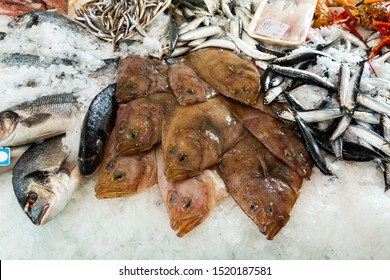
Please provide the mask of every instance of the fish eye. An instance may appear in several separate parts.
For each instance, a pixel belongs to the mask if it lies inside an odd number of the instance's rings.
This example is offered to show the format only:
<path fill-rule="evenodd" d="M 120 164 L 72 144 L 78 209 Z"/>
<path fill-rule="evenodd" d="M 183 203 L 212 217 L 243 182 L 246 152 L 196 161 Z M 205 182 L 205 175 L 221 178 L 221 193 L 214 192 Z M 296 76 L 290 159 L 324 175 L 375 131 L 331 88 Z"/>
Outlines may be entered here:
<path fill-rule="evenodd" d="M 120 181 L 124 180 L 125 176 L 126 176 L 125 172 L 121 171 L 117 171 L 114 173 L 113 180 L 116 181 Z"/>
<path fill-rule="evenodd" d="M 137 84 L 135 83 L 128 83 L 127 87 L 128 85 L 128 88 L 132 89 L 137 87 Z"/>
<path fill-rule="evenodd" d="M 124 133 L 127 127 L 127 122 L 123 121 L 120 125 L 119 129 L 119 133 L 121 134 Z"/>
<path fill-rule="evenodd" d="M 245 93 L 248 93 L 249 91 L 249 87 L 247 86 L 243 86 L 242 89 Z"/>
<path fill-rule="evenodd" d="M 187 160 L 187 158 L 188 158 L 186 153 L 179 153 L 177 159 L 179 162 L 183 162 Z"/>
<path fill-rule="evenodd" d="M 285 156 L 288 160 L 292 160 L 292 156 L 289 150 L 284 150 L 284 154 Z"/>
<path fill-rule="evenodd" d="M 138 134 L 137 131 L 133 130 L 132 129 L 128 135 L 128 138 L 133 139 L 137 139 L 138 138 Z"/>
<path fill-rule="evenodd" d="M 266 209 L 266 212 L 267 216 L 273 216 L 273 212 L 274 214 L 273 209 L 273 203 L 271 202 Z"/>
<path fill-rule="evenodd" d="M 250 205 L 250 211 L 252 212 L 256 212 L 259 206 L 258 205 L 256 201 L 252 201 L 252 203 Z"/>
<path fill-rule="evenodd" d="M 239 92 L 237 89 L 233 89 L 232 91 L 231 89 L 231 94 L 235 96 L 237 96 Z"/>
<path fill-rule="evenodd" d="M 116 165 L 114 160 L 110 160 L 109 162 L 105 167 L 105 171 L 107 172 L 113 169 L 115 166 Z"/>
<path fill-rule="evenodd" d="M 167 155 L 167 157 L 171 157 L 175 152 L 175 147 L 173 146 L 168 150 Z"/>
<path fill-rule="evenodd" d="M 190 207 L 191 203 L 191 199 L 189 198 L 184 198 L 183 200 L 182 207 L 183 211 L 185 211 Z"/>
<path fill-rule="evenodd" d="M 176 90 L 179 92 L 183 91 L 184 90 L 183 86 L 177 86 Z"/>
<path fill-rule="evenodd" d="M 192 89 L 187 89 L 186 92 L 187 94 L 191 95 L 195 94 L 195 91 Z"/>
<path fill-rule="evenodd" d="M 172 191 L 169 201 L 169 205 L 171 205 L 176 202 L 177 198 L 177 194 L 173 192 Z"/>
<path fill-rule="evenodd" d="M 28 197 L 28 201 L 30 205 L 35 203 L 37 201 L 38 197 L 39 196 L 35 193 L 33 192 L 29 194 Z"/>

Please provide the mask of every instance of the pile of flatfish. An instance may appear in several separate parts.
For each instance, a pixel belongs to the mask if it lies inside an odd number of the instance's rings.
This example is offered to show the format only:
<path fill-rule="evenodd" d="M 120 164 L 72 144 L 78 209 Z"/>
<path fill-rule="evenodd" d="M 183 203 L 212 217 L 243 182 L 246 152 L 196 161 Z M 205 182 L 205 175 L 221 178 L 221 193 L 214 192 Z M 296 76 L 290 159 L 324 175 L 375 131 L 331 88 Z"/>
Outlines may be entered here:
<path fill-rule="evenodd" d="M 183 236 L 205 220 L 213 209 L 226 194 L 226 189 L 246 214 L 256 223 L 260 230 L 268 239 L 272 239 L 289 220 L 289 214 L 298 196 L 303 178 L 310 178 L 312 165 L 309 155 L 294 129 L 280 120 L 270 111 L 264 112 L 254 107 L 263 108 L 260 93 L 260 73 L 254 63 L 226 50 L 210 48 L 197 51 L 170 65 L 149 58 L 132 55 L 120 60 L 115 97 L 118 107 L 117 112 L 106 113 L 106 121 L 92 122 L 98 118 L 92 115 L 98 112 L 101 116 L 105 114 L 93 101 L 89 110 L 91 118 L 86 117 L 79 152 L 79 165 L 81 173 L 87 176 L 93 174 L 102 161 L 95 188 L 97 198 L 102 199 L 134 195 L 158 183 L 170 220 L 172 229 L 176 231 L 178 236 Z M 109 93 L 107 104 L 115 104 Z M 115 126 L 112 120 L 116 114 Z"/>

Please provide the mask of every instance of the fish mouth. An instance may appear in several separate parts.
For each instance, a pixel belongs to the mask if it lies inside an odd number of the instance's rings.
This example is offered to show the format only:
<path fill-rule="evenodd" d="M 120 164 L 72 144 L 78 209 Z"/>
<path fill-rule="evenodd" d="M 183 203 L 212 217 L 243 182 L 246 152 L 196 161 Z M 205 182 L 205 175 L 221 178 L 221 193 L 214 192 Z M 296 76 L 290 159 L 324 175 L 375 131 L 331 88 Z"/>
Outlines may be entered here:
<path fill-rule="evenodd" d="M 182 237 L 199 225 L 207 217 L 198 215 L 198 216 L 188 218 L 184 219 L 178 219 L 172 218 L 171 221 L 171 227 L 174 231 L 178 231 L 176 235 L 179 237 Z"/>
<path fill-rule="evenodd" d="M 267 224 L 262 228 L 260 228 L 260 231 L 265 235 L 268 240 L 272 240 L 278 233 L 286 224 L 288 221 L 290 217 L 289 216 L 283 217 L 284 216 L 279 216 L 276 220 Z"/>
<path fill-rule="evenodd" d="M 43 208 L 38 217 L 35 221 L 33 221 L 34 224 L 38 226 L 45 224 L 46 222 L 45 217 L 46 219 L 46 214 L 50 208 L 51 206 L 50 204 L 46 204 Z"/>
<path fill-rule="evenodd" d="M 168 165 L 168 167 L 164 172 L 164 174 L 166 178 L 169 182 L 173 182 L 180 181 L 187 179 L 187 178 L 195 176 L 201 173 L 201 171 L 185 169 L 170 168 Z"/>
<path fill-rule="evenodd" d="M 128 156 L 133 155 L 137 153 L 142 152 L 152 147 L 147 147 L 145 146 L 140 143 L 131 144 L 127 142 L 121 142 L 117 144 L 116 149 L 119 155 L 124 156 Z"/>
<path fill-rule="evenodd" d="M 113 186 L 113 183 L 109 181 L 110 182 L 107 182 L 96 184 L 95 189 L 95 194 L 96 198 L 101 199 L 108 199 L 113 198 L 130 196 L 135 194 L 139 191 L 137 187 L 130 187 L 132 186 L 125 183 L 123 183 L 119 185 L 117 184 Z"/>

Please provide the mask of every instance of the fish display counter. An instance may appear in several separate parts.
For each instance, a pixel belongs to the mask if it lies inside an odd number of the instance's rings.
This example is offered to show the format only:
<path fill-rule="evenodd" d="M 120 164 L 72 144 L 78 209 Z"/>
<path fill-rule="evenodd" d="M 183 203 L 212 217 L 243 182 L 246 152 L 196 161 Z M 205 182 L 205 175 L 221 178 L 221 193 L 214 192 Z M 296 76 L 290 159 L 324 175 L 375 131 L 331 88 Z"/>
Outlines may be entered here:
<path fill-rule="evenodd" d="M 318 1 L 305 43 L 289 46 L 265 43 L 249 34 L 250 21 L 261 1 L 242 0 L 230 1 L 140 1 L 136 6 L 130 1 L 73 1 L 67 17 L 64 11 L 45 11 L 48 4 L 11 10 L 10 6 L 0 6 L 0 92 L 0 198 L 2 209 L 0 216 L 0 259 L 185 259 L 389 259 L 390 228 L 390 129 L 390 63 L 386 45 L 389 26 L 379 14 L 388 13 L 384 3 L 346 5 L 353 1 L 332 1 L 336 9 Z M 370 25 L 357 19 L 357 14 L 366 12 L 378 15 Z M 323 20 L 330 13 L 349 18 L 349 24 Z"/>

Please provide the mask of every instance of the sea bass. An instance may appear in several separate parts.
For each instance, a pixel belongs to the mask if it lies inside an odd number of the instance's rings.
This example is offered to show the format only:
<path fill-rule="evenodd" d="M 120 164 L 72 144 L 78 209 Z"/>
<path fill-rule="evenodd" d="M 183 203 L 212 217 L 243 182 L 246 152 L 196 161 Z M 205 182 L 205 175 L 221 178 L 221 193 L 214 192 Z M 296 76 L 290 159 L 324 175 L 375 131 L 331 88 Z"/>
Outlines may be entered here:
<path fill-rule="evenodd" d="M 161 141 L 162 127 L 163 121 L 170 115 L 177 103 L 175 96 L 171 93 L 155 93 L 153 95 L 136 99 L 125 104 L 120 104 L 117 115 L 116 124 L 114 129 L 116 136 L 116 149 L 120 156 L 130 155 L 151 149 L 153 145 Z"/>
<path fill-rule="evenodd" d="M 115 84 L 111 84 L 100 92 L 92 101 L 90 105 L 87 113 L 84 119 L 81 131 L 78 159 L 80 173 L 84 176 L 90 176 L 95 172 L 101 163 L 103 158 L 105 146 L 108 142 L 109 136 L 114 126 L 116 117 L 117 109 L 118 106 L 114 98 L 116 85 Z"/>
<path fill-rule="evenodd" d="M 272 240 L 274 237 L 289 220 L 289 214 L 299 194 L 299 190 L 302 183 L 302 177 L 300 176 L 272 154 L 260 141 L 250 134 L 247 134 L 247 136 L 231 149 L 224 154 L 221 161 L 218 165 L 219 172 L 226 185 L 228 191 L 243 211 L 254 221 L 266 238 Z"/>
<path fill-rule="evenodd" d="M 164 201 L 170 220 L 170 224 L 172 229 L 177 232 L 177 236 L 182 237 L 192 230 L 206 219 L 214 208 L 227 193 L 224 183 L 216 171 L 208 169 L 196 176 L 179 182 L 169 183 L 164 174 L 165 165 L 161 147 L 157 148 L 158 176 L 158 185 Z"/>
<path fill-rule="evenodd" d="M 218 96 L 206 102 L 185 106 L 179 106 L 172 112 L 171 116 L 163 127 L 162 142 L 164 157 L 166 164 L 165 175 L 170 182 L 182 180 L 199 174 L 205 169 L 213 165 L 219 161 L 223 153 L 233 146 L 245 135 L 247 131 L 243 126 L 232 114 L 229 107 L 225 104 L 223 96 Z"/>
<path fill-rule="evenodd" d="M 35 55 L 28 54 L 12 53 L 5 53 L 0 55 L 0 63 L 9 67 L 14 66 L 21 67 L 19 66 L 34 67 L 39 67 L 46 68 L 52 65 L 58 65 L 73 66 L 78 62 L 67 59 L 63 59 L 54 57 L 46 57 Z"/>
<path fill-rule="evenodd" d="M 221 49 L 211 48 L 197 50 L 187 55 L 186 60 L 202 79 L 215 88 L 219 93 L 243 103 L 251 105 L 256 103 L 260 92 L 260 74 L 255 64 L 252 62 L 242 58 L 230 51 Z"/>
<path fill-rule="evenodd" d="M 135 55 L 130 55 L 119 61 L 116 99 L 119 102 L 127 102 L 140 97 L 149 95 L 156 92 L 165 92 L 170 91 L 167 76 L 168 66 L 162 63 L 161 61 Z"/>
<path fill-rule="evenodd" d="M 249 107 L 233 101 L 227 100 L 234 114 L 251 133 L 257 138 L 276 156 L 301 176 L 306 177 L 310 177 L 311 171 L 313 166 L 308 153 L 304 145 L 301 140 L 293 129 L 285 124 L 281 121 L 257 109 Z"/>
<path fill-rule="evenodd" d="M 33 101 L 27 101 L 15 106 L 9 108 L 4 111 L 0 112 L 0 146 L 17 146 L 31 143 L 58 135 L 63 133 L 73 125 L 75 120 L 77 119 L 75 115 L 78 110 L 80 105 L 77 100 L 77 97 L 72 94 L 56 94 L 39 97 Z"/>
<path fill-rule="evenodd" d="M 133 195 L 141 192 L 157 183 L 157 166 L 155 150 L 154 149 L 131 156 L 119 156 L 115 149 L 115 140 L 116 142 L 115 132 L 113 131 L 108 142 L 103 160 L 95 187 L 95 194 L 98 199 L 121 197 Z"/>
<path fill-rule="evenodd" d="M 217 91 L 212 87 L 200 78 L 193 69 L 184 62 L 179 62 L 169 66 L 168 75 L 169 83 L 180 105 L 186 105 L 206 101 L 216 95 Z"/>
<path fill-rule="evenodd" d="M 15 165 L 12 175 L 12 182 L 15 194 L 21 207 L 30 219 L 36 225 L 43 225 L 59 214 L 65 207 L 71 198 L 80 181 L 80 175 L 76 167 L 77 162 L 68 158 L 70 151 L 68 147 L 62 144 L 63 135 L 48 139 L 39 144 L 33 144 L 22 156 Z"/>

